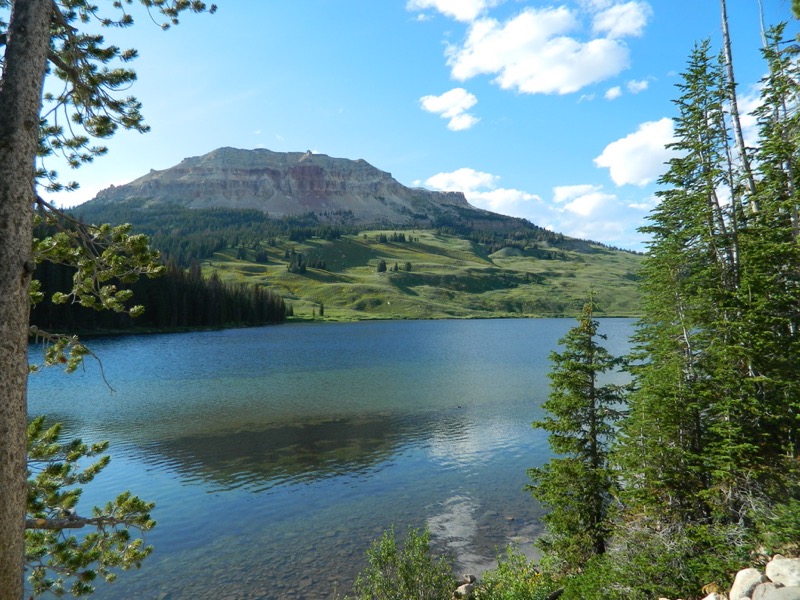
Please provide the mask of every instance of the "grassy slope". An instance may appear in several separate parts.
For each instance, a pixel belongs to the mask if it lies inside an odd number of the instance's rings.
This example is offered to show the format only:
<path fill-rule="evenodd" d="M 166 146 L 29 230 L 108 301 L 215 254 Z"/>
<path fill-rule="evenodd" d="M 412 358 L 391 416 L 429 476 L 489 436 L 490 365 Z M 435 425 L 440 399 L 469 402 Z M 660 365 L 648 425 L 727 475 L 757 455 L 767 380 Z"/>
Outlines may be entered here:
<path fill-rule="evenodd" d="M 247 260 L 237 260 L 235 249 L 219 252 L 202 266 L 206 275 L 215 270 L 224 281 L 244 281 L 266 285 L 284 296 L 293 307 L 296 318 L 310 318 L 323 302 L 325 318 L 334 320 L 468 318 L 538 316 L 574 316 L 582 306 L 589 288 L 594 288 L 602 311 L 598 316 L 634 316 L 638 314 L 638 299 L 635 280 L 641 256 L 592 246 L 592 252 L 563 251 L 561 260 L 547 260 L 536 257 L 543 250 L 526 251 L 510 248 L 489 255 L 486 247 L 466 240 L 429 231 L 404 232 L 415 241 L 378 243 L 378 231 L 369 231 L 355 236 L 346 236 L 334 241 L 314 239 L 301 243 L 279 241 L 275 246 L 262 246 L 269 254 L 268 264 L 253 263 L 254 250 L 247 250 Z M 325 262 L 326 270 L 308 268 L 305 274 L 288 273 L 285 255 L 287 248 Z M 376 267 L 381 259 L 387 262 L 388 272 L 378 273 Z M 411 263 L 412 271 L 405 271 L 406 261 Z M 391 271 L 396 262 L 400 271 Z"/>

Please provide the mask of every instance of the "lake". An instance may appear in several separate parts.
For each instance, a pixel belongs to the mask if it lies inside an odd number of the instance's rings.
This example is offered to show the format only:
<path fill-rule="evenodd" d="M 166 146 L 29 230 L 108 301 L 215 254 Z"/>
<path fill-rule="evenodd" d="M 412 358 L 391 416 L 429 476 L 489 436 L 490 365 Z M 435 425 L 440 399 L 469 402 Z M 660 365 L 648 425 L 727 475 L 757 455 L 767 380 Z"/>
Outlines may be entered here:
<path fill-rule="evenodd" d="M 575 319 L 509 319 L 287 324 L 262 328 L 101 338 L 89 342 L 113 391 L 105 384 L 98 363 L 88 357 L 84 368 L 69 376 L 53 368 L 30 376 L 29 413 L 65 423 L 65 434 L 91 442 L 110 440 L 111 464 L 84 492 L 83 512 L 127 489 L 157 505 L 153 515 L 159 525 L 145 537 L 156 549 L 139 570 L 125 572 L 111 585 L 100 583 L 93 599 L 325 599 L 349 593 L 354 576 L 366 565 L 365 550 L 386 528 L 429 527 L 436 552 L 450 552 L 460 571 L 479 571 L 491 565 L 497 549 L 516 542 L 528 553 L 539 528 L 540 509 L 524 489 L 527 468 L 545 463 L 549 456 L 546 434 L 531 428 L 548 393 L 548 356 Z M 629 319 L 603 319 L 604 346 L 613 353 L 624 353 L 635 322 Z"/>

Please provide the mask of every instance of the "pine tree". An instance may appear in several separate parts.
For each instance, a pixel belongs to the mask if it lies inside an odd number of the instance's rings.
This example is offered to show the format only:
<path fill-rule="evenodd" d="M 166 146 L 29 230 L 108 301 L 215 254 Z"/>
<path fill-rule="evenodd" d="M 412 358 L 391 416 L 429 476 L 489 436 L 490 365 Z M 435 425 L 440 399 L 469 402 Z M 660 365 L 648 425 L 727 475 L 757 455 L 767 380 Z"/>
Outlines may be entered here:
<path fill-rule="evenodd" d="M 633 370 L 636 391 L 630 396 L 629 415 L 622 424 L 617 461 L 625 475 L 625 499 L 629 514 L 646 515 L 654 524 L 667 522 L 719 527 L 746 522 L 755 502 L 771 504 L 791 486 L 800 404 L 800 378 L 790 363 L 800 348 L 797 307 L 800 302 L 800 251 L 797 244 L 797 198 L 794 190 L 796 134 L 795 117 L 785 107 L 795 105 L 798 90 L 790 54 L 774 53 L 782 44 L 772 43 L 765 50 L 771 71 L 764 84 L 760 111 L 761 145 L 757 152 L 757 194 L 750 194 L 746 169 L 731 160 L 724 71 L 712 63 L 706 42 L 694 49 L 681 87 L 674 148 L 681 152 L 662 179 L 661 203 L 643 230 L 653 237 L 642 275 L 645 314 L 635 339 L 641 365 Z M 720 189 L 726 189 L 731 202 L 719 202 Z"/>
<path fill-rule="evenodd" d="M 736 107 L 730 101 L 734 87 L 728 34 L 724 32 L 725 53 L 721 62 L 712 60 L 707 42 L 694 47 L 680 89 L 673 147 L 677 152 L 661 180 L 660 202 L 643 231 L 651 236 L 650 249 L 642 270 L 643 315 L 636 333 L 632 389 L 611 460 L 621 480 L 621 511 L 616 515 L 608 552 L 565 588 L 564 598 L 689 596 L 710 580 L 721 582 L 748 560 L 748 553 L 780 537 L 792 546 L 797 538 L 784 535 L 788 527 L 776 518 L 797 522 L 800 475 L 797 463 L 800 422 L 800 373 L 794 365 L 800 349 L 800 199 L 796 190 L 800 87 L 797 45 L 784 42 L 780 26 L 766 35 L 763 51 L 769 70 L 762 84 L 761 106 L 757 111 L 760 138 L 756 149 L 743 149 Z M 747 152 L 756 159 L 748 166 Z M 618 593 L 609 595 L 609 582 Z"/>
<path fill-rule="evenodd" d="M 794 359 L 800 349 L 800 316 L 797 311 L 800 300 L 800 195 L 797 190 L 798 168 L 797 157 L 800 120 L 797 109 L 800 98 L 800 69 L 797 64 L 798 48 L 796 44 L 788 44 L 783 36 L 784 25 L 770 30 L 766 35 L 767 43 L 762 51 L 770 70 L 762 82 L 761 104 L 755 113 L 759 127 L 759 146 L 756 153 L 758 181 L 757 202 L 759 210 L 742 233 L 742 282 L 739 302 L 746 317 L 738 330 L 740 334 L 737 345 L 747 350 L 740 367 L 759 415 L 760 442 L 757 463 L 762 471 L 786 469 L 786 457 L 797 456 L 800 407 L 800 381 Z"/>
<path fill-rule="evenodd" d="M 740 262 L 739 233 L 743 212 L 731 174 L 729 137 L 725 117 L 726 87 L 720 64 L 711 57 L 707 40 L 693 49 L 676 104 L 680 114 L 675 120 L 676 141 L 672 146 L 678 153 L 659 182 L 666 188 L 658 193 L 662 201 L 650 217 L 650 224 L 641 230 L 651 235 L 650 251 L 641 273 L 645 315 L 635 339 L 643 365 L 634 370 L 636 392 L 630 397 L 630 414 L 622 426 L 622 444 L 617 457 L 630 480 L 625 490 L 630 503 L 658 509 L 661 515 L 682 519 L 704 518 L 710 509 L 707 500 L 697 491 L 711 489 L 713 479 L 707 460 L 713 442 L 709 428 L 714 410 L 725 411 L 720 401 L 739 395 L 735 389 L 739 384 L 730 352 L 731 326 L 742 319 L 734 300 L 740 285 Z M 732 418 L 721 418 L 720 440 L 744 439 L 736 430 L 743 422 Z M 734 201 L 724 207 L 719 191 L 727 186 Z M 731 445 L 713 450 L 722 454 L 734 452 Z"/>
<path fill-rule="evenodd" d="M 614 422 L 620 417 L 621 389 L 618 385 L 599 383 L 598 378 L 618 366 L 619 360 L 610 355 L 597 341 L 606 337 L 598 333 L 598 323 L 593 317 L 596 306 L 594 295 L 590 294 L 577 323 L 559 342 L 564 351 L 551 353 L 551 393 L 542 408 L 550 414 L 542 420 L 534 422 L 533 426 L 549 432 L 549 445 L 557 455 L 541 468 L 531 468 L 528 473 L 533 482 L 528 486 L 532 493 L 550 511 L 544 518 L 547 532 L 538 542 L 550 567 L 559 572 L 578 570 L 593 556 L 604 553 L 609 524 L 608 515 L 615 483 L 609 465 L 609 447 L 614 437 Z"/>
<path fill-rule="evenodd" d="M 0 491 L 0 588 L 5 599 L 23 597 L 25 518 L 27 491 L 26 412 L 28 324 L 30 297 L 37 292 L 31 279 L 37 258 L 33 243 L 34 207 L 51 214 L 57 212 L 36 194 L 37 181 L 52 189 L 62 189 L 53 172 L 43 171 L 37 163 L 37 158 L 59 152 L 74 168 L 108 151 L 95 141 L 113 136 L 119 127 L 146 132 L 138 100 L 126 93 L 136 74 L 127 66 L 137 53 L 106 42 L 95 27 L 131 26 L 133 19 L 122 3 L 114 3 L 107 13 L 86 0 L 5 0 L 0 3 L 0 45 L 5 46 L 0 56 L 0 228 L 0 292 L 4 300 L 0 304 L 0 372 Z M 120 274 L 127 260 L 117 261 L 113 255 L 119 246 L 141 256 L 143 239 L 120 230 L 88 231 L 85 227 L 72 241 L 79 240 L 83 233 L 84 249 L 75 260 L 84 260 L 84 274 L 95 272 L 76 284 L 76 296 L 89 303 L 112 307 L 128 298 L 101 276 Z M 187 12 L 214 10 L 199 1 L 142 0 L 154 18 L 163 17 L 167 28 Z M 51 93 L 44 94 L 45 78 L 52 78 Z M 61 259 L 70 256 L 61 244 Z M 97 234 L 105 239 L 95 246 Z"/>

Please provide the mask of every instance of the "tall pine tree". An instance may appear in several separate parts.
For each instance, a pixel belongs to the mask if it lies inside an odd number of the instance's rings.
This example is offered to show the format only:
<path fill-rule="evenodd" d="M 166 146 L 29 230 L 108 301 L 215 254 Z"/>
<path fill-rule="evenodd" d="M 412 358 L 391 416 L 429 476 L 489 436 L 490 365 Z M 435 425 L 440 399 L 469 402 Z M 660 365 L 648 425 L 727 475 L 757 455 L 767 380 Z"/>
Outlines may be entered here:
<path fill-rule="evenodd" d="M 629 416 L 621 423 L 620 442 L 613 456 L 623 478 L 624 528 L 644 527 L 654 534 L 675 526 L 686 534 L 685 558 L 700 565 L 710 539 L 716 536 L 752 536 L 750 525 L 765 510 L 787 501 L 796 482 L 796 439 L 800 401 L 800 375 L 791 365 L 799 350 L 800 252 L 797 242 L 797 201 L 795 179 L 797 81 L 793 50 L 775 40 L 764 49 L 770 71 L 763 84 L 762 105 L 758 112 L 761 139 L 755 155 L 755 194 L 747 182 L 751 174 L 733 157 L 730 106 L 726 100 L 731 86 L 720 63 L 711 57 L 708 43 L 699 44 L 692 52 L 682 85 L 675 124 L 677 156 L 662 179 L 661 201 L 643 230 L 651 235 L 650 250 L 643 269 L 644 315 L 635 339 L 640 364 L 633 369 L 635 390 L 629 398 Z M 697 567 L 708 576 L 715 566 Z"/>
<path fill-rule="evenodd" d="M 620 417 L 621 387 L 610 383 L 600 384 L 599 376 L 618 367 L 619 360 L 608 353 L 598 342 L 606 337 L 598 333 L 598 323 L 593 316 L 596 309 L 594 294 L 590 294 L 577 323 L 559 342 L 564 350 L 551 353 L 551 392 L 547 401 L 541 407 L 550 414 L 542 420 L 534 422 L 533 426 L 549 432 L 549 443 L 556 456 L 541 468 L 532 468 L 528 472 L 532 482 L 528 487 L 549 511 L 544 518 L 547 533 L 537 542 L 544 553 L 550 568 L 558 572 L 578 571 L 593 556 L 604 553 L 608 531 L 608 515 L 614 483 L 608 460 L 609 447 L 614 435 L 614 422 Z"/>
<path fill-rule="evenodd" d="M 796 549 L 800 506 L 799 434 L 800 430 L 800 371 L 795 366 L 800 347 L 800 203 L 797 189 L 800 134 L 800 73 L 797 44 L 784 41 L 782 26 L 766 35 L 763 51 L 768 67 L 757 112 L 759 134 L 758 147 L 744 151 L 736 124 L 738 116 L 730 100 L 735 91 L 729 51 L 719 61 L 711 55 L 709 42 L 696 45 L 690 57 L 676 102 L 674 157 L 661 181 L 660 202 L 643 231 L 650 235 L 650 248 L 642 270 L 643 315 L 636 333 L 631 392 L 610 461 L 620 479 L 621 511 L 615 515 L 605 552 L 565 585 L 564 599 L 687 597 L 712 580 L 724 586 L 730 574 L 747 563 L 755 549 Z M 749 167 L 743 155 L 749 152 L 754 160 Z"/>
<path fill-rule="evenodd" d="M 726 107 L 727 84 L 721 63 L 711 56 L 708 41 L 693 49 L 676 104 L 680 112 L 675 121 L 675 156 L 659 183 L 666 188 L 658 193 L 661 200 L 643 231 L 651 235 L 650 250 L 643 269 L 644 315 L 635 340 L 641 365 L 633 370 L 636 390 L 630 399 L 630 416 L 623 422 L 618 461 L 626 473 L 626 499 L 640 511 L 656 519 L 701 522 L 708 519 L 721 499 L 708 497 L 713 491 L 729 498 L 732 474 L 755 449 L 741 429 L 756 416 L 743 387 L 741 367 L 743 359 L 738 330 L 746 318 L 739 303 L 742 265 L 741 232 L 746 226 L 746 209 L 740 177 L 732 158 Z"/>

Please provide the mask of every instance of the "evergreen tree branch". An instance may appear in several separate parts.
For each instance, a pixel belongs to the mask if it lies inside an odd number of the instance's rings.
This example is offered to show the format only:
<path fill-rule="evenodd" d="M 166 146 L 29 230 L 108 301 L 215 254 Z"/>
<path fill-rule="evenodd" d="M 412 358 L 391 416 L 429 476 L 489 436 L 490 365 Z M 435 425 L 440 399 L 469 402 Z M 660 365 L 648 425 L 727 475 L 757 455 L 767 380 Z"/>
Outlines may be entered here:
<path fill-rule="evenodd" d="M 69 516 L 58 518 L 30 518 L 26 519 L 26 529 L 33 530 L 44 530 L 59 531 L 67 529 L 79 529 L 89 526 L 94 526 L 99 528 L 114 527 L 134 527 L 135 520 L 110 516 L 90 517 L 83 517 L 76 515 L 69 515 Z"/>

